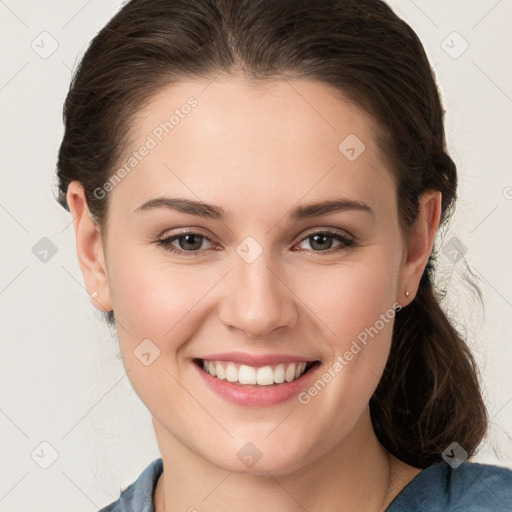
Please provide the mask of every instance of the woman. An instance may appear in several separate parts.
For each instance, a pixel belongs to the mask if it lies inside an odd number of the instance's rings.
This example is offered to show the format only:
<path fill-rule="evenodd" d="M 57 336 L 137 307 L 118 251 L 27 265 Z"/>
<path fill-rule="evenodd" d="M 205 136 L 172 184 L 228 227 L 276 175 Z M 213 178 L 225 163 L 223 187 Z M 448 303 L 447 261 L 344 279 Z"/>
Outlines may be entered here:
<path fill-rule="evenodd" d="M 161 455 L 104 511 L 255 510 L 310 511 L 511 510 L 512 470 L 468 462 L 485 434 L 487 419 L 472 354 L 437 302 L 432 276 L 434 237 L 453 209 L 457 185 L 456 166 L 446 151 L 442 106 L 428 60 L 417 35 L 380 0 L 263 1 L 247 0 L 131 0 L 92 41 L 74 77 L 65 105 L 65 132 L 58 160 L 59 200 L 74 218 L 78 258 L 92 303 L 116 328 L 123 362 L 134 389 L 150 412 Z"/>

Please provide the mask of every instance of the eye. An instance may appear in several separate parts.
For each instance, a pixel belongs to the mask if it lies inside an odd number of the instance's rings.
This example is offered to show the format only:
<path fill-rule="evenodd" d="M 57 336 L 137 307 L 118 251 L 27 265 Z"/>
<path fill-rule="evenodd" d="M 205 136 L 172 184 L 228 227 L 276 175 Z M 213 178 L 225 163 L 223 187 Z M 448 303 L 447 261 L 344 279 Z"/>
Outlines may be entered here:
<path fill-rule="evenodd" d="M 182 233 L 170 236 L 157 240 L 156 244 L 165 250 L 176 254 L 195 257 L 200 255 L 202 246 L 205 240 L 215 246 L 209 238 L 197 232 L 188 231 Z M 301 240 L 301 244 L 310 239 L 310 244 L 312 248 L 308 252 L 323 253 L 330 253 L 354 246 L 355 240 L 342 232 L 334 231 L 318 231 L 310 234 Z M 340 243 L 332 250 L 333 239 Z"/>
<path fill-rule="evenodd" d="M 333 252 L 338 251 L 353 246 L 355 241 L 343 233 L 330 231 L 318 231 L 320 232 L 315 232 L 302 239 L 301 244 L 311 239 L 310 245 L 313 249 L 312 252 L 321 253 L 326 253 L 330 254 Z M 332 249 L 333 239 L 341 243 L 333 250 L 329 250 Z"/>
<path fill-rule="evenodd" d="M 176 235 L 171 236 L 158 240 L 157 244 L 166 250 L 178 254 L 196 256 L 196 254 L 201 248 L 203 240 L 207 240 L 211 242 L 209 238 L 199 233 L 189 231 Z M 174 245 L 174 241 L 178 243 L 178 246 Z"/>

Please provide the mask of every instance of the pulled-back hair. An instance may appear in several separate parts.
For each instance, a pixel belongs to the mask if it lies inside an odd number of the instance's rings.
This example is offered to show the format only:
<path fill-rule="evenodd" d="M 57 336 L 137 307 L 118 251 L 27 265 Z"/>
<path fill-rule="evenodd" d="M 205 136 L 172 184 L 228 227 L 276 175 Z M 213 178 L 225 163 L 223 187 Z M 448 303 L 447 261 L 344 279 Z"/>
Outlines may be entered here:
<path fill-rule="evenodd" d="M 456 165 L 447 153 L 440 95 L 427 57 L 417 34 L 381 0 L 130 0 L 93 39 L 73 77 L 64 108 L 65 131 L 58 158 L 58 202 L 67 209 L 66 196 L 68 184 L 75 179 L 83 185 L 89 210 L 101 229 L 106 231 L 109 197 L 93 193 L 111 178 L 129 141 L 135 115 L 160 89 L 184 79 L 213 79 L 219 75 L 242 76 L 255 81 L 285 77 L 315 80 L 328 85 L 371 115 L 376 122 L 376 140 L 396 179 L 400 226 L 404 237 L 417 218 L 420 195 L 429 188 L 442 192 L 441 226 L 453 213 L 457 183 Z M 487 414 L 480 391 L 476 365 L 468 347 L 441 307 L 430 268 L 424 271 L 415 299 L 395 316 L 391 349 L 385 370 L 369 404 L 374 431 L 386 449 L 404 462 L 423 469 L 441 458 L 441 452 L 455 440 L 472 456 L 486 432 Z M 106 313 L 109 324 L 114 325 L 114 312 Z"/>

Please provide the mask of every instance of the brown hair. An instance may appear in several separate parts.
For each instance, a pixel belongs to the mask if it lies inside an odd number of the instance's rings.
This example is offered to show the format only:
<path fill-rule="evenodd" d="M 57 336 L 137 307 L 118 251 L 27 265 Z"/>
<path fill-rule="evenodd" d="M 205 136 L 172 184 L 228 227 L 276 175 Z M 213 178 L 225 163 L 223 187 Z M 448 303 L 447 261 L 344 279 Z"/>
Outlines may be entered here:
<path fill-rule="evenodd" d="M 214 78 L 221 73 L 242 75 L 253 80 L 278 79 L 283 76 L 316 80 L 329 85 L 370 114 L 377 121 L 378 142 L 395 175 L 401 227 L 404 234 L 417 218 L 419 196 L 429 188 L 442 191 L 442 225 L 451 215 L 456 195 L 457 179 L 456 166 L 447 153 L 441 102 L 433 73 L 420 40 L 413 30 L 380 0 L 130 0 L 93 39 L 73 77 L 64 108 L 65 131 L 58 158 L 58 202 L 67 209 L 66 188 L 73 179 L 82 183 L 90 212 L 105 232 L 109 197 L 99 198 L 93 192 L 107 182 L 129 141 L 134 116 L 161 88 L 185 78 Z M 416 298 L 396 315 L 391 350 L 384 373 L 369 403 L 375 433 L 389 452 L 410 465 L 423 468 L 440 459 L 442 451 L 455 440 L 472 456 L 486 431 L 487 415 L 479 387 L 476 364 L 464 340 L 441 309 L 429 269 L 425 269 Z M 113 311 L 107 314 L 108 323 L 114 325 Z"/>

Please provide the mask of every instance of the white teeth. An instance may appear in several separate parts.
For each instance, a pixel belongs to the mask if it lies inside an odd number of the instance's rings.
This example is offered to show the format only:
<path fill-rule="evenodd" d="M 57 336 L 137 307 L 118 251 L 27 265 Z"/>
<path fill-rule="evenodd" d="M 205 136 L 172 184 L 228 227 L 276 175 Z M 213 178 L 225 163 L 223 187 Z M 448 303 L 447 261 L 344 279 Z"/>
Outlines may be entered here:
<path fill-rule="evenodd" d="M 297 378 L 303 373 L 307 363 L 303 362 L 298 364 L 297 365 L 295 374 L 295 378 Z"/>
<path fill-rule="evenodd" d="M 271 367 L 269 366 L 258 368 L 256 376 L 257 384 L 266 386 L 267 385 L 272 385 L 274 382 L 274 373 Z"/>
<path fill-rule="evenodd" d="M 295 363 L 291 363 L 287 368 L 285 372 L 285 380 L 288 382 L 290 382 L 294 380 L 295 379 L 295 375 L 296 367 Z"/>
<path fill-rule="evenodd" d="M 239 379 L 238 379 L 240 384 L 252 384 L 252 385 L 256 384 L 256 372 L 255 368 L 244 365 L 241 365 L 239 371 Z"/>
<path fill-rule="evenodd" d="M 239 376 L 239 371 L 237 367 L 233 364 L 229 363 L 226 368 L 225 376 L 227 381 L 232 382 L 238 382 Z"/>
<path fill-rule="evenodd" d="M 222 361 L 207 361 L 203 360 L 202 365 L 204 371 L 221 380 L 226 380 L 233 383 L 238 383 L 242 385 L 253 385 L 268 386 L 274 384 L 280 384 L 284 382 L 291 382 L 300 377 L 305 371 L 307 362 L 293 363 L 282 363 L 275 365 L 269 365 L 257 368 L 246 365 L 240 365 L 235 363 Z"/>
<path fill-rule="evenodd" d="M 226 375 L 226 373 L 224 367 L 219 363 L 217 363 L 215 367 L 215 372 L 216 377 L 222 380 L 225 379 Z"/>
<path fill-rule="evenodd" d="M 285 379 L 285 369 L 283 364 L 278 364 L 274 371 L 274 382 L 277 383 L 283 383 Z"/>

